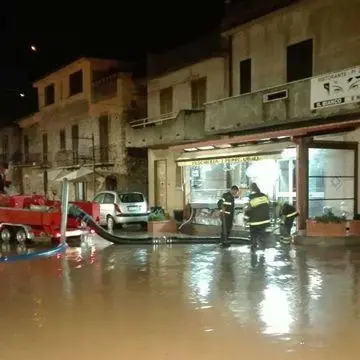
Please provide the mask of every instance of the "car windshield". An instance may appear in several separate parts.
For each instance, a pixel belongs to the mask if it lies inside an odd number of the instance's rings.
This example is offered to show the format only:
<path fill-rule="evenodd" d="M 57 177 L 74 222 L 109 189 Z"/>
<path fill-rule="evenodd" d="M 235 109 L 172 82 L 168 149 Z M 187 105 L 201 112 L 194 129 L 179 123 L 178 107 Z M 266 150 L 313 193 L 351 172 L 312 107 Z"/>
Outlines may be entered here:
<path fill-rule="evenodd" d="M 138 193 L 129 193 L 125 194 L 119 194 L 120 200 L 123 203 L 134 203 L 143 202 L 144 200 L 144 198 L 142 194 Z"/>

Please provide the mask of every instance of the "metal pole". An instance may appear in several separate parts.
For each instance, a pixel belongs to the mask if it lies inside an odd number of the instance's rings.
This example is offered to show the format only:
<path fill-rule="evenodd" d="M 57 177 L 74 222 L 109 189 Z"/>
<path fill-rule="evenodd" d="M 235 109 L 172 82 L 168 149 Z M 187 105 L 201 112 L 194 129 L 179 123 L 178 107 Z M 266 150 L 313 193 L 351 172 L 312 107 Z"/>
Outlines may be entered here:
<path fill-rule="evenodd" d="M 94 134 L 92 134 L 92 139 L 91 137 L 92 143 L 92 147 L 93 165 L 93 192 L 94 192 L 93 196 L 95 196 L 96 190 L 96 176 L 95 172 L 96 166 L 96 162 L 95 145 L 95 141 Z"/>
<path fill-rule="evenodd" d="M 69 198 L 69 183 L 67 178 L 66 177 L 63 181 L 62 188 L 62 194 L 61 198 L 62 202 L 61 209 L 61 225 L 60 230 L 61 236 L 60 241 L 61 239 L 61 243 L 65 243 L 66 241 L 67 219 L 68 221 Z"/>

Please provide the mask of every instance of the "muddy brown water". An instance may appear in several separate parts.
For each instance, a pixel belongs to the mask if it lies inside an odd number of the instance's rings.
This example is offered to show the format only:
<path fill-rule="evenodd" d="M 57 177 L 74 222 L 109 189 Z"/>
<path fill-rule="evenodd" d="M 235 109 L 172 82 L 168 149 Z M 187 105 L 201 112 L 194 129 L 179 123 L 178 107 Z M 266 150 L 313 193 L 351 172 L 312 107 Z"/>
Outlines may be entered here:
<path fill-rule="evenodd" d="M 98 240 L 93 244 L 70 249 L 65 256 L 0 265 L 0 360 L 113 359 L 174 359 L 225 359 L 258 359 L 275 360 L 286 359 L 329 360 L 333 359 L 354 360 L 360 358 L 360 299 L 360 248 L 306 249 L 270 249 L 252 256 L 247 246 L 235 246 L 226 251 L 212 245 L 132 246 L 111 246 Z"/>

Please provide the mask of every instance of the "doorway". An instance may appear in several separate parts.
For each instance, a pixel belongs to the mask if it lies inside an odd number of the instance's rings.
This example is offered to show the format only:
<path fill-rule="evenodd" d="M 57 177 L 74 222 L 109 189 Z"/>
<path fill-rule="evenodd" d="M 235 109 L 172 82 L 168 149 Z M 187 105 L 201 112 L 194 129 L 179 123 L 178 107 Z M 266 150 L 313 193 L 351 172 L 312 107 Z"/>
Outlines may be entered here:
<path fill-rule="evenodd" d="M 154 175 L 155 179 L 155 206 L 158 206 L 164 208 L 162 209 L 166 209 L 167 205 L 167 161 L 165 160 L 158 160 L 156 161 L 155 162 L 155 171 Z"/>
<path fill-rule="evenodd" d="M 105 184 L 106 190 L 111 191 L 116 191 L 118 187 L 117 181 L 117 177 L 114 175 L 108 175 L 105 180 Z"/>

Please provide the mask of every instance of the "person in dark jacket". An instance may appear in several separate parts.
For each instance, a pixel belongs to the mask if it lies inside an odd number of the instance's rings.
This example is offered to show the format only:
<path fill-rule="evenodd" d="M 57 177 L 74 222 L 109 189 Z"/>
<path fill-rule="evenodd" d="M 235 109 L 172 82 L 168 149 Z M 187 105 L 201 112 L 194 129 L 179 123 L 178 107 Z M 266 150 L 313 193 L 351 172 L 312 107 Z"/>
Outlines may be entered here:
<path fill-rule="evenodd" d="M 268 197 L 263 193 L 260 190 L 256 183 L 252 183 L 250 186 L 249 202 L 245 210 L 245 217 L 247 220 L 250 227 L 251 246 L 254 250 L 259 244 L 259 240 L 263 238 L 266 228 L 269 227 L 271 221 L 270 218 L 270 202 Z"/>
<path fill-rule="evenodd" d="M 217 204 L 220 211 L 221 219 L 221 241 L 223 246 L 228 247 L 229 245 L 228 239 L 232 229 L 233 225 L 235 206 L 235 198 L 238 194 L 239 188 L 234 185 L 229 192 L 223 194 L 222 198 L 218 202 Z"/>
<path fill-rule="evenodd" d="M 281 206 L 279 214 L 282 219 L 281 218 L 282 222 L 280 229 L 280 233 L 281 241 L 285 243 L 290 243 L 291 237 L 291 230 L 295 219 L 298 215 L 296 208 L 288 203 L 285 203 Z"/>

